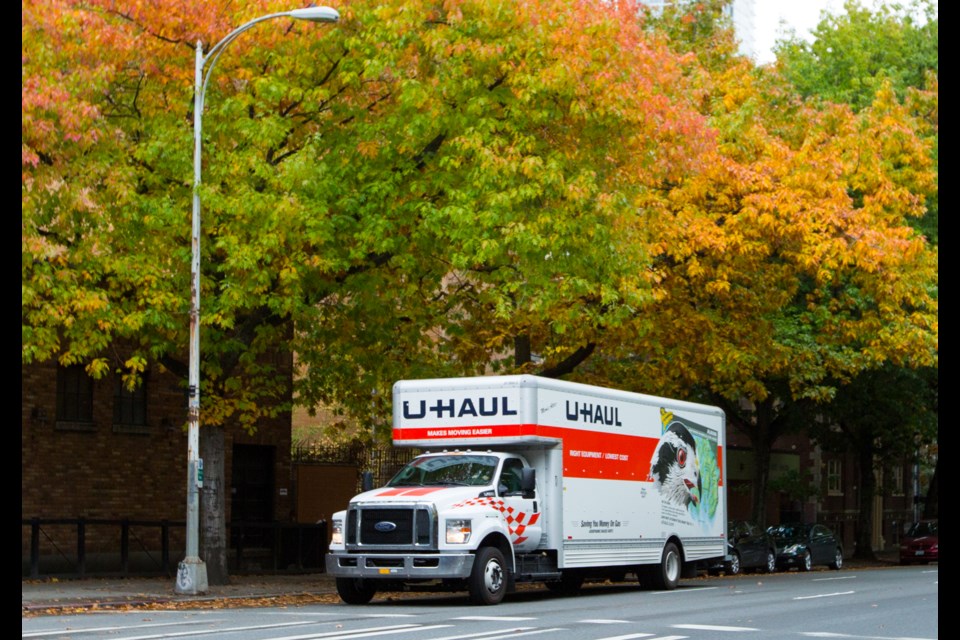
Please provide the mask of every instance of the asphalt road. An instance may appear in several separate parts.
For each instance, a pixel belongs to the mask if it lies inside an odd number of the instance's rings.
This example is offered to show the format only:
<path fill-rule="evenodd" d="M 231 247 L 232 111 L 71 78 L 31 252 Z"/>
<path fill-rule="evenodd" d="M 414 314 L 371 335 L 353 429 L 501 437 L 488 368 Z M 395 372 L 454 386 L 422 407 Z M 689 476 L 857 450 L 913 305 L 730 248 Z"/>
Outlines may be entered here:
<path fill-rule="evenodd" d="M 471 607 L 465 594 L 382 594 L 365 606 L 345 606 L 332 595 L 330 602 L 293 599 L 293 593 L 249 601 L 241 599 L 194 599 L 166 608 L 157 602 L 148 607 L 95 608 L 22 618 L 22 638 L 111 638 L 117 640 L 157 638 L 222 637 L 240 640 L 350 640 L 370 637 L 401 640 L 457 640 L 534 637 L 564 640 L 704 639 L 777 638 L 839 638 L 889 640 L 938 638 L 938 566 L 854 568 L 837 571 L 790 572 L 687 580 L 672 592 L 644 591 L 633 585 L 588 585 L 579 596 L 561 597 L 542 588 L 520 590 L 495 607 Z"/>

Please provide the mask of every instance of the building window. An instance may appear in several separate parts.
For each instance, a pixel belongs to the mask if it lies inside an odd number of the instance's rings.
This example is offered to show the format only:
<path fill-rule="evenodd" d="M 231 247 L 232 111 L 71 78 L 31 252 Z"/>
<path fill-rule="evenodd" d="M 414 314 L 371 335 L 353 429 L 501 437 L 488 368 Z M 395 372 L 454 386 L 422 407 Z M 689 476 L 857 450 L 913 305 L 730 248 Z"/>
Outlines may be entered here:
<path fill-rule="evenodd" d="M 828 495 L 842 495 L 842 466 L 840 460 L 827 460 L 827 491 Z"/>
<path fill-rule="evenodd" d="M 58 367 L 57 374 L 56 421 L 66 423 L 93 423 L 93 381 L 80 364 L 66 367 Z"/>
<path fill-rule="evenodd" d="M 148 380 L 145 375 L 140 383 L 132 390 L 126 385 L 121 377 L 117 377 L 114 388 L 113 405 L 113 416 L 114 432 L 132 432 L 139 433 L 144 432 L 147 426 L 147 390 Z"/>

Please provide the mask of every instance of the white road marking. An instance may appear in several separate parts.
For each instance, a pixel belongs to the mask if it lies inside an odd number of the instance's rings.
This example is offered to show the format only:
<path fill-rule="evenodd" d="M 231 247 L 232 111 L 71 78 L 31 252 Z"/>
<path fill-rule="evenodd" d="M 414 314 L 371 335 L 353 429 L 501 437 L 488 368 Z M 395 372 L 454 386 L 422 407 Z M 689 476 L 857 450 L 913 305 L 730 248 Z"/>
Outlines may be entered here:
<path fill-rule="evenodd" d="M 649 633 L 633 633 L 635 634 L 630 634 L 608 637 L 596 639 L 599 640 L 632 640 L 640 638 L 649 638 L 655 634 Z"/>
<path fill-rule="evenodd" d="M 280 627 L 302 626 L 316 623 L 312 621 L 299 621 L 297 622 L 292 622 L 264 625 L 254 625 L 238 627 L 230 627 L 222 629 L 195 629 L 190 631 L 154 634 L 125 637 L 124 640 L 154 640 L 162 638 L 173 638 L 185 636 L 218 634 L 228 632 L 274 629 Z M 209 624 L 209 621 L 204 620 L 202 624 Z"/>
<path fill-rule="evenodd" d="M 294 636 L 278 637 L 271 638 L 270 640 L 313 640 L 323 638 L 358 638 L 397 633 L 404 633 L 408 632 L 444 628 L 449 627 L 454 625 L 431 625 L 427 626 L 415 624 L 403 624 L 390 626 L 351 630 L 341 629 L 335 631 Z"/>
<path fill-rule="evenodd" d="M 515 621 L 526 621 L 535 620 L 538 618 L 531 617 L 501 616 L 460 616 L 452 619 L 457 620 L 486 621 L 506 621 L 510 622 Z"/>
<path fill-rule="evenodd" d="M 157 623 L 147 623 L 149 624 L 137 623 L 126 626 L 115 626 L 83 628 L 77 627 L 70 630 L 75 633 L 111 632 L 127 630 L 132 628 L 141 629 L 152 627 L 195 625 L 197 621 L 177 621 L 179 622 Z M 63 630 L 54 630 L 52 631 L 39 631 L 22 633 L 22 638 L 36 638 L 54 635 L 61 635 L 66 632 Z M 221 622 L 224 620 L 218 619 L 213 620 L 204 620 L 204 623 L 217 622 Z"/>
<path fill-rule="evenodd" d="M 851 576 L 841 576 L 826 578 L 816 578 L 811 581 L 825 581 L 848 580 L 855 579 L 858 577 L 855 575 Z"/>
<path fill-rule="evenodd" d="M 799 600 L 814 599 L 828 597 L 832 597 L 846 595 L 851 595 L 857 592 L 854 591 L 848 591 L 844 592 L 838 592 L 826 594 L 821 594 L 810 596 L 802 596 L 794 597 L 793 600 Z"/>
<path fill-rule="evenodd" d="M 720 587 L 695 587 L 693 588 L 689 588 L 677 589 L 670 591 L 656 591 L 649 595 L 659 595 L 682 594 L 698 592 L 708 590 L 715 590 Z"/>
<path fill-rule="evenodd" d="M 500 630 L 473 633 L 449 636 L 433 639 L 434 640 L 461 640 L 469 638 L 483 638 L 486 640 L 495 640 L 491 638 L 487 636 L 494 636 L 501 637 L 504 632 L 501 628 Z M 532 627 L 518 627 L 510 630 L 508 633 L 515 634 L 521 634 L 536 629 Z"/>
<path fill-rule="evenodd" d="M 464 640 L 474 638 L 480 638 L 483 640 L 499 640 L 560 631 L 567 629 L 562 628 L 546 628 L 540 629 L 529 627 L 521 627 L 513 629 L 490 631 L 449 636 L 432 640 Z"/>
<path fill-rule="evenodd" d="M 908 637 L 890 636 L 867 636 L 826 632 L 800 632 L 800 635 L 811 637 L 824 638 L 842 638 L 858 640 L 938 640 L 935 638 Z"/>
<path fill-rule="evenodd" d="M 612 619 L 586 619 L 584 620 L 578 621 L 582 623 L 595 624 L 625 624 L 631 622 L 626 620 Z"/>
<path fill-rule="evenodd" d="M 718 631 L 735 632 L 758 631 L 760 630 L 756 628 L 741 627 L 712 625 L 688 624 L 675 624 L 671 627 L 675 628 L 697 630 Z"/>

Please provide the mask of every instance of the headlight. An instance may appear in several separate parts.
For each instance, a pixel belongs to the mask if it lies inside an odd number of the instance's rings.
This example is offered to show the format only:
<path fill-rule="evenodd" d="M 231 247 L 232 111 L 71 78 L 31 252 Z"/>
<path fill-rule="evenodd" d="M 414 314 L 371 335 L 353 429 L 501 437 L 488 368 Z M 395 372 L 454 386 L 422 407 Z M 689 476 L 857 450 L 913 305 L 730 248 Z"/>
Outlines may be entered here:
<path fill-rule="evenodd" d="M 455 520 L 446 520 L 446 542 L 449 544 L 464 544 L 469 541 L 471 533 L 471 520 L 465 519 L 459 519 Z"/>
<path fill-rule="evenodd" d="M 333 520 L 332 524 L 332 528 L 331 545 L 343 545 L 343 529 L 342 520 Z"/>
<path fill-rule="evenodd" d="M 794 555 L 798 554 L 801 550 L 801 545 L 795 544 L 787 546 L 782 553 L 789 555 Z"/>

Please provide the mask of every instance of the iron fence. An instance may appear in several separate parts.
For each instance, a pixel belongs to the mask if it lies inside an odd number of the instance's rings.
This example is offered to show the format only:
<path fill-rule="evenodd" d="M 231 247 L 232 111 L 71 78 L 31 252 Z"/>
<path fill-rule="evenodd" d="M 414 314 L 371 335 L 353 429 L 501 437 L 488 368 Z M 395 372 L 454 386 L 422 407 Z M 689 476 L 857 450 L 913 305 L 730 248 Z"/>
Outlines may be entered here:
<path fill-rule="evenodd" d="M 29 554 L 22 558 L 22 576 L 33 578 L 49 577 L 132 576 L 172 576 L 176 574 L 180 556 L 170 554 L 173 546 L 180 553 L 183 544 L 172 545 L 171 537 L 183 540 L 186 522 L 161 520 L 62 518 L 22 518 L 22 543 L 29 535 Z M 228 525 L 228 533 L 237 533 L 229 556 L 230 570 L 235 573 L 269 573 L 322 572 L 328 545 L 327 523 L 322 522 L 309 524 L 282 522 L 233 522 Z M 256 546 L 245 544 L 251 538 L 258 541 Z M 91 539 L 90 531 L 96 531 L 97 542 Z"/>

